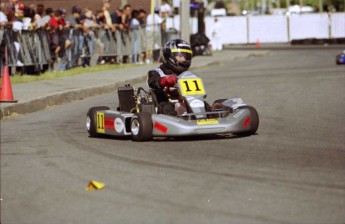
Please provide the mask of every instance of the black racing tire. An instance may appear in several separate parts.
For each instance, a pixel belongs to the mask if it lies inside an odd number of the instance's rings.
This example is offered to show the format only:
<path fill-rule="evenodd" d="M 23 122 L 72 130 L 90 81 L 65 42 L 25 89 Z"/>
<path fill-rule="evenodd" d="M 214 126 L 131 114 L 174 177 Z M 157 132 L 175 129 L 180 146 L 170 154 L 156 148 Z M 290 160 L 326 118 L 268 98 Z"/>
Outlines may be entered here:
<path fill-rule="evenodd" d="M 246 106 L 242 106 L 238 108 L 240 109 L 244 109 L 245 108 L 250 110 L 250 123 L 251 129 L 247 131 L 241 132 L 236 133 L 236 135 L 242 136 L 246 136 L 253 135 L 257 132 L 259 125 L 259 117 L 258 113 L 254 107 L 247 105 Z"/>
<path fill-rule="evenodd" d="M 228 99 L 218 99 L 214 101 L 213 104 L 217 103 L 221 103 L 227 100 Z"/>
<path fill-rule="evenodd" d="M 90 137 L 99 137 L 100 135 L 101 134 L 97 133 L 97 124 L 96 119 L 97 111 L 105 110 L 109 110 L 110 108 L 106 106 L 97 106 L 99 107 L 94 107 L 90 108 L 87 114 L 86 123 L 86 128 L 88 132 Z"/>
<path fill-rule="evenodd" d="M 337 55 L 336 60 L 335 58 L 335 63 L 338 65 L 340 65 L 340 55 Z"/>
<path fill-rule="evenodd" d="M 147 112 L 141 112 L 134 115 L 131 120 L 131 124 L 132 140 L 140 142 L 145 141 L 149 141 L 153 139 L 153 124 L 151 114 Z"/>
<path fill-rule="evenodd" d="M 211 107 L 212 112 L 213 111 L 218 110 L 226 110 L 230 112 L 231 113 L 233 113 L 233 109 L 231 107 L 221 104 L 225 101 L 229 99 L 218 99 L 214 101 Z"/>

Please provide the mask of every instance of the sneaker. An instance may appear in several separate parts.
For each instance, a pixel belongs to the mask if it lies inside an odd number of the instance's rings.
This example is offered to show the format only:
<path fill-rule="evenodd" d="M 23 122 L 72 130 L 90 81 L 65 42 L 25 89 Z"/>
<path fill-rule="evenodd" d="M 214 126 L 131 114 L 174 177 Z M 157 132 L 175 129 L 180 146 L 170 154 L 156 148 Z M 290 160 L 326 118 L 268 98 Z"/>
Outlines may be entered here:
<path fill-rule="evenodd" d="M 24 65 L 19 59 L 16 64 L 16 66 L 21 67 L 25 66 Z"/>

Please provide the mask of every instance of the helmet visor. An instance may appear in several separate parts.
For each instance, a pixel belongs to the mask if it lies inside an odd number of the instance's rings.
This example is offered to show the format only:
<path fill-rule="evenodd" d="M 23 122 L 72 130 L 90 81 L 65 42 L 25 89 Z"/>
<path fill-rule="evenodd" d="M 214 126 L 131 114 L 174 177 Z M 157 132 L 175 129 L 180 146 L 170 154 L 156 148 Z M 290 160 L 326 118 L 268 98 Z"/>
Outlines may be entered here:
<path fill-rule="evenodd" d="M 192 55 L 192 51 L 188 49 L 172 49 L 171 52 L 172 52 L 172 56 L 176 63 L 176 64 L 183 65 L 190 65 L 191 63 Z"/>

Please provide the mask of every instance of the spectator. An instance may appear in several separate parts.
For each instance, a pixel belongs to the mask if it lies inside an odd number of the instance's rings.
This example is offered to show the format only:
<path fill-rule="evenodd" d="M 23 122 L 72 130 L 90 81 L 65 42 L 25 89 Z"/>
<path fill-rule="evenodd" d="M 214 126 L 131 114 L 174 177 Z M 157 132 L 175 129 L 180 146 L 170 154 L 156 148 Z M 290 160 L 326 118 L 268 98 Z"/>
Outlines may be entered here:
<path fill-rule="evenodd" d="M 59 33 L 62 29 L 63 27 L 57 22 L 60 20 L 61 16 L 61 11 L 58 9 L 54 11 L 54 13 L 49 22 L 50 32 L 50 42 L 52 54 L 52 63 L 53 63 L 58 60 L 58 55 L 61 50 L 61 46 L 62 44 L 60 39 L 59 38 Z"/>
<path fill-rule="evenodd" d="M 84 42 L 83 44 L 84 39 L 83 32 L 83 26 L 80 21 L 81 11 L 79 7 L 75 5 L 71 9 L 72 14 L 67 16 L 66 18 L 66 22 L 68 22 L 71 29 L 73 29 L 72 32 L 71 45 L 72 49 L 71 56 L 71 66 L 74 67 L 78 66 L 79 62 L 79 59 L 82 53 Z"/>
<path fill-rule="evenodd" d="M 138 63 L 139 57 L 139 53 L 141 52 L 141 48 L 140 44 L 141 42 L 140 35 L 139 31 L 140 23 L 138 20 L 139 12 L 138 10 L 133 10 L 132 12 L 130 24 L 131 35 L 132 47 L 132 63 Z"/>
<path fill-rule="evenodd" d="M 18 4 L 18 0 L 9 0 L 5 7 L 6 7 L 6 10 L 4 10 L 8 13 L 6 15 L 9 22 L 12 22 L 15 18 L 15 8 Z"/>
<path fill-rule="evenodd" d="M 41 22 L 41 27 L 50 30 L 49 24 L 50 20 L 53 15 L 54 12 L 52 8 L 46 8 L 45 11 L 45 15 L 42 17 Z"/>
<path fill-rule="evenodd" d="M 7 14 L 6 9 L 5 3 L 0 3 L 0 28 L 1 30 L 3 26 L 4 27 L 8 24 L 8 20 L 6 14 Z M 3 70 L 3 66 L 5 63 L 5 56 L 4 58 L 5 52 L 5 42 L 3 38 L 1 38 L 0 41 L 0 78 L 2 75 Z"/>
<path fill-rule="evenodd" d="M 149 51 L 153 51 L 153 56 L 154 61 L 159 61 L 159 53 L 161 45 L 160 41 L 160 37 L 161 25 L 163 21 L 161 17 L 159 16 L 160 8 L 161 7 L 156 6 L 154 10 L 154 14 L 149 14 L 147 17 L 146 35 L 147 39 L 147 48 Z M 149 56 L 148 54 L 147 56 L 146 63 L 150 63 Z"/>
<path fill-rule="evenodd" d="M 115 31 L 115 27 L 112 22 L 111 15 L 109 9 L 110 11 L 110 5 L 111 7 L 110 2 L 112 1 L 108 0 L 103 0 L 103 6 L 102 10 L 103 10 L 105 29 L 109 29 L 113 32 Z"/>
<path fill-rule="evenodd" d="M 123 8 L 123 12 L 121 16 L 121 31 L 122 47 L 122 51 L 124 54 L 122 61 L 124 63 L 128 63 L 130 58 L 129 55 L 131 54 L 130 49 L 130 40 L 129 31 L 130 27 L 131 11 L 131 6 L 128 4 L 126 4 Z"/>
<path fill-rule="evenodd" d="M 8 20 L 6 14 L 7 14 L 6 10 L 5 3 L 0 3 L 0 25 L 1 27 L 6 25 L 8 24 Z"/>
<path fill-rule="evenodd" d="M 15 5 L 15 20 L 17 20 L 18 21 L 23 19 L 25 7 L 23 3 L 19 3 Z"/>
<path fill-rule="evenodd" d="M 90 66 L 90 62 L 92 54 L 93 54 L 93 48 L 95 40 L 95 29 L 99 28 L 99 26 L 96 22 L 92 10 L 91 10 L 87 8 L 85 10 L 85 14 L 81 16 L 81 23 L 83 24 L 84 28 L 84 34 L 85 52 L 85 56 L 84 54 L 82 65 L 83 67 Z"/>
<path fill-rule="evenodd" d="M 66 16 L 66 11 L 64 8 L 60 8 L 59 10 L 61 14 L 61 15 L 57 22 L 59 27 L 57 31 L 59 42 L 58 40 L 60 50 L 57 55 L 59 63 L 59 68 L 60 70 L 64 70 L 68 69 L 72 66 L 71 65 L 68 61 L 67 52 L 71 46 L 71 42 L 69 34 L 70 28 L 70 24 L 69 22 L 65 20 Z"/>
<path fill-rule="evenodd" d="M 160 14 L 162 18 L 165 18 L 170 17 L 170 16 L 172 12 L 171 6 L 170 5 L 168 1 L 166 0 L 162 0 L 161 2 L 160 11 L 161 13 Z"/>
<path fill-rule="evenodd" d="M 16 66 L 22 67 L 23 66 L 24 66 L 21 53 L 20 52 L 20 48 L 21 46 L 18 40 L 18 35 L 20 35 L 21 34 L 17 31 L 21 31 L 23 27 L 23 22 L 24 12 L 25 6 L 21 3 L 16 3 L 18 4 L 14 5 L 15 9 L 15 16 L 16 17 L 12 18 L 13 24 L 12 28 L 14 32 L 12 38 L 14 42 L 15 50 L 15 54 Z"/>
<path fill-rule="evenodd" d="M 137 18 L 141 26 L 145 25 L 146 23 L 147 12 L 143 9 L 140 9 L 139 12 L 139 14 Z"/>
<path fill-rule="evenodd" d="M 122 20 L 122 16 L 123 10 L 118 8 L 111 14 L 111 16 L 112 22 L 116 29 L 121 30 L 123 29 Z"/>
<path fill-rule="evenodd" d="M 65 19 L 66 15 L 66 10 L 63 8 L 58 9 L 60 10 L 61 14 L 61 16 L 59 20 L 58 21 L 59 25 L 61 25 L 63 27 L 67 26 L 66 25 Z"/>
<path fill-rule="evenodd" d="M 139 11 L 138 20 L 142 29 L 141 30 L 140 34 L 141 40 L 146 40 L 145 30 L 144 28 L 146 25 L 147 12 L 143 9 L 140 9 Z M 147 51 L 146 53 L 147 46 L 146 48 L 146 43 L 145 41 L 141 41 L 141 53 L 140 57 L 141 59 L 139 61 L 145 62 L 146 60 Z"/>
<path fill-rule="evenodd" d="M 34 9 L 29 7 L 25 7 L 24 9 L 23 20 L 23 29 L 26 30 L 35 30 L 37 27 L 37 22 L 35 20 L 35 15 L 36 13 Z"/>
<path fill-rule="evenodd" d="M 35 19 L 37 28 L 41 28 L 43 24 L 41 23 L 43 22 L 42 19 L 45 9 L 44 5 L 42 4 L 38 4 L 36 8 L 36 10 Z"/>
<path fill-rule="evenodd" d="M 217 17 L 216 17 L 214 21 L 215 22 L 213 27 L 212 30 L 212 42 L 213 50 L 217 51 L 221 51 L 223 47 L 222 44 L 221 36 L 222 28 L 220 23 Z"/>
<path fill-rule="evenodd" d="M 102 27 L 103 27 L 104 24 L 103 19 L 104 17 L 103 10 L 97 10 L 95 15 L 96 23 Z"/>
<path fill-rule="evenodd" d="M 123 30 L 127 30 L 128 31 L 130 27 L 131 11 L 131 6 L 128 4 L 124 6 L 122 15 L 121 16 L 121 23 L 123 27 Z"/>

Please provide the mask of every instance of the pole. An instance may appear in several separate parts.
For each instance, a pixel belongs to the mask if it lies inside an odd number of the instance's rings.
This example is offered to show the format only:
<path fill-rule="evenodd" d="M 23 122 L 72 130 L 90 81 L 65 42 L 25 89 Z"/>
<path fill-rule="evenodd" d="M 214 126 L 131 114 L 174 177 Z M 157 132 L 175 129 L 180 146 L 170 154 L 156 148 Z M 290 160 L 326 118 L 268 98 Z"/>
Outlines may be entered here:
<path fill-rule="evenodd" d="M 322 13 L 323 11 L 323 0 L 319 0 L 319 12 Z M 344 1 L 344 9 L 345 7 L 345 0 Z"/>
<path fill-rule="evenodd" d="M 205 33 L 205 29 L 204 16 L 204 11 L 205 11 L 204 7 L 204 3 L 200 3 L 199 5 L 198 14 L 198 33 Z"/>
<path fill-rule="evenodd" d="M 189 24 L 190 16 L 190 0 L 184 0 L 180 2 L 180 12 L 181 10 L 180 17 L 180 23 L 181 39 L 186 40 L 184 41 L 190 42 L 190 22 Z"/>
<path fill-rule="evenodd" d="M 156 24 L 154 24 L 155 19 L 155 15 L 153 14 L 155 14 L 154 10 L 155 6 L 155 0 L 151 0 L 151 13 L 152 19 L 151 17 L 152 21 L 151 19 L 152 22 L 151 27 L 151 32 L 150 36 L 151 34 L 150 52 L 153 52 L 154 47 L 154 43 L 155 29 Z"/>
<path fill-rule="evenodd" d="M 121 0 L 121 8 L 123 8 L 127 3 L 128 5 L 128 0 Z"/>

